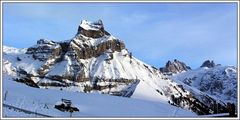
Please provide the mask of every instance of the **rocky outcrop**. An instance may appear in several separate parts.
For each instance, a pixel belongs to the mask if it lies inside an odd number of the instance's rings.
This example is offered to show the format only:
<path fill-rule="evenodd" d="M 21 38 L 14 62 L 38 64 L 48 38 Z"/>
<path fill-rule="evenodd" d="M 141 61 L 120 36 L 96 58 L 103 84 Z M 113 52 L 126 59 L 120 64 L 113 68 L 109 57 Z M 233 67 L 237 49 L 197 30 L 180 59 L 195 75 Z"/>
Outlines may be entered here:
<path fill-rule="evenodd" d="M 205 60 L 201 66 L 202 67 L 206 67 L 211 68 L 215 67 L 215 64 L 213 60 L 212 61 L 208 60 L 206 60 L 206 62 Z"/>
<path fill-rule="evenodd" d="M 39 86 L 33 81 L 31 77 L 33 77 L 32 74 L 27 73 L 26 71 L 20 68 L 18 70 L 17 68 L 17 73 L 19 78 L 17 78 L 13 79 L 17 82 L 20 82 L 25 84 L 29 86 L 39 88 Z"/>
<path fill-rule="evenodd" d="M 50 41 L 45 39 L 41 39 L 37 41 L 37 45 L 36 45 L 32 47 L 28 48 L 26 54 L 32 54 L 32 57 L 41 61 L 44 61 L 55 58 L 58 56 L 62 57 L 66 54 L 72 58 L 77 59 L 87 59 L 93 57 L 97 57 L 109 50 L 113 52 L 117 51 L 119 52 L 123 49 L 125 49 L 125 46 L 123 42 L 119 40 L 114 38 L 112 39 L 106 40 L 103 42 L 93 45 L 89 43 L 89 39 L 93 40 L 93 42 L 97 42 L 92 39 L 94 38 L 105 37 L 102 39 L 108 39 L 108 38 L 110 34 L 104 30 L 104 28 L 101 19 L 100 21 L 91 23 L 82 23 L 79 27 L 77 35 L 72 39 L 70 41 L 58 42 Z M 92 28 L 87 30 L 86 29 L 82 24 L 87 24 L 94 25 L 91 27 L 95 27 L 98 26 L 97 28 L 92 30 Z M 91 37 L 87 39 L 85 37 Z"/>
<path fill-rule="evenodd" d="M 49 60 L 47 59 L 52 58 L 61 54 L 61 47 L 58 43 L 51 41 L 49 41 L 45 39 L 41 39 L 37 41 L 37 45 L 36 45 L 32 47 L 28 48 L 26 54 L 32 54 L 32 57 L 35 59 L 37 59 L 41 61 Z"/>
<path fill-rule="evenodd" d="M 69 48 L 69 52 L 67 54 L 72 57 L 75 57 L 77 59 L 85 59 L 93 57 L 97 57 L 104 53 L 105 52 L 109 50 L 111 50 L 113 52 L 117 51 L 119 52 L 123 49 L 125 49 L 125 47 L 124 43 L 119 40 L 115 39 L 117 40 L 112 40 L 106 41 L 97 45 L 98 46 L 92 46 L 85 44 L 83 45 L 85 46 L 80 47 L 80 45 L 74 40 L 70 43 Z"/>
<path fill-rule="evenodd" d="M 99 38 L 104 36 L 105 35 L 110 35 L 106 30 L 105 32 L 104 28 L 102 20 L 99 20 L 95 22 L 91 22 L 91 23 L 85 20 L 83 20 L 78 28 L 77 36 L 79 34 L 81 34 L 87 37 L 95 38 Z M 89 26 L 87 27 L 85 26 Z M 89 27 L 90 26 L 90 29 Z"/>
<path fill-rule="evenodd" d="M 188 66 L 183 62 L 179 61 L 178 61 L 176 58 L 173 62 L 169 61 L 166 63 L 165 67 L 160 68 L 160 71 L 164 73 L 181 73 L 181 72 L 190 70 L 191 68 Z"/>

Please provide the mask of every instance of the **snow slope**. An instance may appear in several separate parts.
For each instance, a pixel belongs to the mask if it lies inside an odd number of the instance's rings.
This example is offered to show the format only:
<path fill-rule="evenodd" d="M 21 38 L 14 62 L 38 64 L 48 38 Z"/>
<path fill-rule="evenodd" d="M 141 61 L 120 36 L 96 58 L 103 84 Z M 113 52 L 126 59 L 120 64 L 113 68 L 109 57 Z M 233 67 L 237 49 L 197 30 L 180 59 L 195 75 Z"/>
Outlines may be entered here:
<path fill-rule="evenodd" d="M 71 100 L 74 105 L 75 106 L 80 109 L 80 112 L 74 112 L 72 117 L 160 117 L 189 116 L 195 116 L 195 114 L 189 111 L 160 102 L 154 102 L 129 98 L 112 96 L 108 95 L 104 95 L 93 93 L 86 94 L 86 93 L 75 92 L 71 92 L 56 90 L 51 90 L 34 88 L 12 81 L 11 76 L 4 75 L 3 86 L 3 94 L 7 91 L 7 95 L 6 100 L 3 101 L 4 104 L 15 106 L 23 109 L 55 117 L 69 117 L 69 113 L 60 111 L 54 108 L 54 105 L 62 99 L 62 98 Z M 4 106 L 3 112 L 3 116 L 12 117 L 37 117 L 33 115 L 21 112 L 13 111 L 13 109 L 9 109 Z"/>
<path fill-rule="evenodd" d="M 12 54 L 21 54 L 25 53 L 27 49 L 19 49 L 12 47 L 7 46 L 3 46 L 3 50 L 5 53 Z"/>

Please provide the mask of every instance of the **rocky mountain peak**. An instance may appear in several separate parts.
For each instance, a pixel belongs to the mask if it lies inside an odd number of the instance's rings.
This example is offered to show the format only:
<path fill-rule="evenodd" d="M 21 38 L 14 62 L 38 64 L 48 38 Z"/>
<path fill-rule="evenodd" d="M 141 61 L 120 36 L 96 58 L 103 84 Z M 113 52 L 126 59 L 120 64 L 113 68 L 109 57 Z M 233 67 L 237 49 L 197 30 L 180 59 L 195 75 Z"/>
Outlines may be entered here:
<path fill-rule="evenodd" d="M 204 61 L 202 65 L 201 66 L 201 67 L 205 67 L 212 68 L 216 66 L 213 60 L 212 61 L 208 60 L 207 60 L 205 61 Z"/>
<path fill-rule="evenodd" d="M 153 68 L 134 58 L 128 51 L 125 47 L 124 42 L 114 37 L 105 31 L 104 28 L 103 21 L 99 20 L 95 22 L 90 22 L 84 19 L 79 26 L 78 34 L 72 38 L 68 40 L 62 41 L 54 41 L 43 39 L 38 40 L 36 45 L 28 48 L 26 54 L 28 57 L 29 61 L 39 62 L 37 68 L 35 67 L 31 70 L 23 68 L 19 73 L 23 73 L 24 78 L 20 77 L 20 82 L 26 79 L 34 81 L 38 86 L 49 87 L 55 86 L 59 87 L 78 86 L 80 92 L 87 92 L 98 91 L 102 93 L 110 94 L 120 96 L 126 96 L 130 97 L 135 89 L 136 85 L 141 81 L 135 76 L 140 76 L 139 73 L 147 73 L 151 74 L 157 78 L 161 79 L 161 75 L 158 70 Z M 139 66 L 136 70 L 135 66 Z M 30 77 L 35 76 L 34 79 Z"/>
<path fill-rule="evenodd" d="M 166 66 L 170 66 L 172 63 L 170 60 L 166 63 Z"/>
<path fill-rule="evenodd" d="M 175 58 L 173 62 L 169 61 L 166 63 L 165 67 L 160 68 L 160 71 L 164 73 L 180 73 L 181 72 L 190 70 L 191 68 L 185 64 L 185 63 L 180 61 L 176 59 Z"/>
<path fill-rule="evenodd" d="M 80 26 L 79 24 L 78 33 L 74 38 L 66 41 L 55 42 L 50 40 L 45 39 L 41 39 L 37 41 L 37 44 L 27 49 L 27 54 L 32 54 L 33 58 L 41 61 L 45 61 L 49 59 L 56 58 L 64 58 L 65 54 L 71 58 L 78 59 L 86 59 L 94 57 L 97 57 L 103 54 L 108 50 L 115 52 L 115 51 L 119 52 L 124 49 L 125 49 L 125 46 L 123 42 L 118 39 L 114 37 L 104 30 L 104 26 L 102 20 L 94 21 L 96 22 L 91 22 L 86 20 L 82 20 Z"/>
<path fill-rule="evenodd" d="M 85 20 L 82 20 L 78 28 L 77 36 L 78 35 L 83 35 L 87 37 L 94 38 L 99 38 L 104 36 L 105 35 L 111 35 L 106 31 L 104 30 L 104 26 L 102 20 L 100 20 L 93 22 Z"/>

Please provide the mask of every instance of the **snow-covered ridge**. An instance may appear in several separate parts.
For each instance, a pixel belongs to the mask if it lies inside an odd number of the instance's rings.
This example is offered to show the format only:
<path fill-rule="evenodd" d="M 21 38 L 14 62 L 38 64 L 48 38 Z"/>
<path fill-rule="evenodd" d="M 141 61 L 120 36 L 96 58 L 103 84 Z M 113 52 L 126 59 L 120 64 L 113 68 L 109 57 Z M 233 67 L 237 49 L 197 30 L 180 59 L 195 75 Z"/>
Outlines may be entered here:
<path fill-rule="evenodd" d="M 206 67 L 202 67 L 194 70 L 192 70 L 182 73 L 172 76 L 172 78 L 176 81 L 181 81 L 184 85 L 185 83 L 186 88 L 191 87 L 189 88 L 194 88 L 201 92 L 209 95 L 216 99 L 225 103 L 229 102 L 237 104 L 237 72 L 236 67 L 232 66 L 222 66 L 218 65 L 210 68 Z"/>
<path fill-rule="evenodd" d="M 4 53 L 13 54 L 21 54 L 25 53 L 27 49 L 26 48 L 22 49 L 20 49 L 16 48 L 3 45 L 3 51 Z"/>

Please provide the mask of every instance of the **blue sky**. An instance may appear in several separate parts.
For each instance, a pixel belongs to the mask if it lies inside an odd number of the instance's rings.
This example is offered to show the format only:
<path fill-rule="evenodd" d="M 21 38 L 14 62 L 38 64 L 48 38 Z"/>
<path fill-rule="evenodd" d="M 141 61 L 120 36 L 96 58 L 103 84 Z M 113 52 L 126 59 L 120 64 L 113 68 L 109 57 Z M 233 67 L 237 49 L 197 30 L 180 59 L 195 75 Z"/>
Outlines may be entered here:
<path fill-rule="evenodd" d="M 123 41 L 130 52 L 132 52 L 135 57 L 147 63 L 156 67 L 164 66 L 167 61 L 170 60 L 177 59 L 186 63 L 193 68 L 196 68 L 200 66 L 204 60 L 209 59 L 214 61 L 223 65 L 237 65 L 237 59 L 237 5 L 232 3 L 3 3 L 3 44 L 9 46 L 20 48 L 25 48 L 36 44 L 36 41 L 42 38 L 58 41 L 70 39 L 75 36 L 79 23 L 84 19 L 92 21 L 102 19 L 106 30 L 116 37 Z"/>

